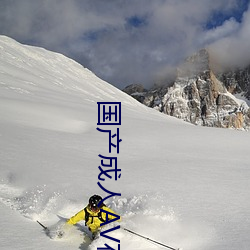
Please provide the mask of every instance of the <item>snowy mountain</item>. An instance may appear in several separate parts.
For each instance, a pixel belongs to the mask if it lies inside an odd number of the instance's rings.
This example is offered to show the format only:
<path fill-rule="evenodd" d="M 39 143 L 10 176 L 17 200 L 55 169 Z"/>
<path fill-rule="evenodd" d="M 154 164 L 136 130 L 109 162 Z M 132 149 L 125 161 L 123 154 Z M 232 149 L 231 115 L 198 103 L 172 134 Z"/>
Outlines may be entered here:
<path fill-rule="evenodd" d="M 248 105 L 249 89 L 250 84 L 249 79 L 249 69 L 229 71 L 223 73 L 214 71 L 209 52 L 204 49 L 188 58 L 177 70 L 177 76 L 174 82 L 171 86 L 157 86 L 148 91 L 140 91 L 138 88 L 133 91 L 134 85 L 129 86 L 123 90 L 147 106 L 155 108 L 161 112 L 181 119 L 194 124 L 212 127 L 232 128 L 241 129 L 249 129 L 250 125 L 250 110 Z"/>
<path fill-rule="evenodd" d="M 106 200 L 106 204 L 122 216 L 121 226 L 175 248 L 180 247 L 186 250 L 233 250 L 237 249 L 248 250 L 250 245 L 249 234 L 250 203 L 249 198 L 250 193 L 249 148 L 250 134 L 241 131 L 216 129 L 195 126 L 142 105 L 131 97 L 98 78 L 91 72 L 65 56 L 39 48 L 22 45 L 8 37 L 0 36 L 0 45 L 0 203 L 1 221 L 0 248 L 6 250 L 21 249 L 72 249 L 93 250 L 104 246 L 107 240 L 101 237 L 91 243 L 85 235 L 84 222 L 65 231 L 65 236 L 61 239 L 49 239 L 35 220 L 38 220 L 53 229 L 59 223 L 64 223 L 57 215 L 68 219 L 87 204 L 89 196 L 95 193 L 106 196 L 97 184 L 98 180 L 100 160 L 99 154 L 109 154 L 107 135 L 96 130 L 98 119 L 98 102 L 121 102 L 122 107 L 120 133 L 121 143 L 118 158 L 118 166 L 121 170 L 121 177 L 118 181 L 106 180 L 105 187 L 113 191 L 121 192 L 121 196 Z M 119 229 L 111 235 L 121 240 L 121 248 L 125 250 L 150 249 L 164 249 L 158 245 Z"/>

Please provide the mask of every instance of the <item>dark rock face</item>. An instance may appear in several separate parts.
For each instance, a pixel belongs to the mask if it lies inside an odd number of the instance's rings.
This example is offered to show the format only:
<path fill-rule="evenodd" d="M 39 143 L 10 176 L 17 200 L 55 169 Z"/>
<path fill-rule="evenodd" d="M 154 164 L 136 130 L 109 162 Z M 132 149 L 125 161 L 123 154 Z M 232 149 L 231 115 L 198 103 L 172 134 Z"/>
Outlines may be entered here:
<path fill-rule="evenodd" d="M 139 84 L 132 84 L 128 86 L 124 89 L 122 90 L 126 93 L 132 96 L 137 100 L 142 103 L 144 102 L 145 96 L 145 95 L 147 91 L 148 90 L 144 89 L 143 85 Z"/>
<path fill-rule="evenodd" d="M 156 109 L 166 114 L 179 118 L 197 125 L 216 127 L 243 129 L 250 128 L 250 110 L 246 102 L 235 97 L 233 94 L 240 93 L 246 98 L 250 98 L 250 66 L 246 69 L 233 71 L 215 75 L 210 66 L 209 54 L 207 50 L 202 50 L 197 53 L 186 60 L 177 70 L 177 76 L 171 87 L 164 86 L 156 87 L 148 91 L 144 90 L 142 86 L 134 88 L 135 92 L 131 91 L 129 94 L 136 98 L 139 101 L 148 106 Z"/>
<path fill-rule="evenodd" d="M 218 79 L 223 82 L 230 93 L 234 94 L 241 93 L 249 100 L 250 100 L 250 66 L 249 66 L 244 69 L 240 69 L 232 70 L 227 72 L 221 73 L 223 74 L 218 74 Z"/>

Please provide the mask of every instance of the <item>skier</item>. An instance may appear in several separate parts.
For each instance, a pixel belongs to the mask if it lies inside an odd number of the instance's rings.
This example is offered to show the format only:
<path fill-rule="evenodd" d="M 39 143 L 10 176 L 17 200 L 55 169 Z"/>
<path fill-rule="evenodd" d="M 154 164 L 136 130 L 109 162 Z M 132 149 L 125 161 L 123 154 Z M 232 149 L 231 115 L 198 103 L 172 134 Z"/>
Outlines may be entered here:
<path fill-rule="evenodd" d="M 94 239 L 97 235 L 100 230 L 101 224 L 107 221 L 117 218 L 118 215 L 116 215 L 114 211 L 113 211 L 109 208 L 103 203 L 98 207 L 98 203 L 102 201 L 102 197 L 98 195 L 94 195 L 89 198 L 89 203 L 86 207 L 70 218 L 67 222 L 67 224 L 71 225 L 75 224 L 81 220 L 85 220 L 85 224 L 88 228 L 92 234 L 92 238 Z M 107 212 L 103 212 L 99 210 L 101 209 L 106 211 Z M 110 213 L 111 213 L 117 216 L 113 216 Z"/>

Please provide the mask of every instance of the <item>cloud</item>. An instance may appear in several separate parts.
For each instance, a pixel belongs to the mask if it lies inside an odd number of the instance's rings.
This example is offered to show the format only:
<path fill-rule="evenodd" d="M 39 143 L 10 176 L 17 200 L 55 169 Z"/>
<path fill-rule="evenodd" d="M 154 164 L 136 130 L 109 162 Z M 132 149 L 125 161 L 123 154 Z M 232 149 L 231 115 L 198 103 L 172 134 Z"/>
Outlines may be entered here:
<path fill-rule="evenodd" d="M 239 26 L 228 34 L 220 39 L 215 40 L 214 42 L 210 44 L 210 50 L 213 54 L 214 57 L 218 64 L 224 65 L 226 67 L 244 67 L 250 64 L 250 57 L 249 53 L 250 49 L 250 9 L 243 14 L 242 22 L 237 24 Z M 225 24 L 219 29 L 227 29 L 227 24 Z"/>
<path fill-rule="evenodd" d="M 21 42 L 37 45 L 52 50 L 60 52 L 78 61 L 102 78 L 121 88 L 131 83 L 142 83 L 147 87 L 157 81 L 166 79 L 166 73 L 187 56 L 199 49 L 213 44 L 214 51 L 220 52 L 223 46 L 235 47 L 239 38 L 244 44 L 244 40 L 249 38 L 247 22 L 249 14 L 245 13 L 242 23 L 232 17 L 235 10 L 239 9 L 239 1 L 235 0 L 199 0 L 182 0 L 178 1 L 172 0 L 130 0 L 126 1 L 120 0 L 51 0 L 37 1 L 29 0 L 15 1 L 1 0 L 0 5 L 0 33 L 10 36 Z M 206 26 L 214 16 L 214 13 L 221 14 L 228 18 L 213 28 L 208 30 Z M 242 48 L 247 48 L 246 43 Z M 232 34 L 238 34 L 237 38 Z"/>
<path fill-rule="evenodd" d="M 230 36 L 238 31 L 240 27 L 240 25 L 233 17 L 228 20 L 225 20 L 223 24 L 222 25 L 212 29 L 204 31 L 204 32 L 200 39 L 200 43 L 203 44 L 210 44 L 214 42 L 218 41 L 226 37 Z"/>

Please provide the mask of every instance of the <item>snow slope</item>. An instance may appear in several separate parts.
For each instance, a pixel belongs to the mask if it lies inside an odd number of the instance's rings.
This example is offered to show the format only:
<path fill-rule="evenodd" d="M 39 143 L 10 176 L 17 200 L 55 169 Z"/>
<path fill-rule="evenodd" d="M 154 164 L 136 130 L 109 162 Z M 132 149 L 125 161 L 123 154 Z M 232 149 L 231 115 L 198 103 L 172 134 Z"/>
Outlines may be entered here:
<path fill-rule="evenodd" d="M 122 140 L 118 157 L 118 167 L 122 169 L 122 176 L 117 182 L 109 180 L 105 187 L 113 191 L 121 192 L 122 196 L 108 200 L 107 205 L 122 215 L 122 226 L 173 247 L 180 247 L 186 250 L 209 250 L 216 249 L 225 250 L 250 250 L 250 200 L 250 183 L 249 150 L 250 136 L 248 132 L 199 127 L 194 126 L 147 108 L 114 87 L 98 78 L 91 72 L 75 62 L 61 55 L 39 48 L 22 45 L 7 37 L 0 36 L 0 200 L 1 223 L 0 249 L 96 249 L 108 242 L 100 238 L 91 244 L 87 237 L 83 236 L 84 227 L 75 226 L 69 229 L 63 239 L 51 239 L 44 234 L 41 227 L 36 223 L 37 219 L 53 228 L 56 223 L 61 223 L 57 215 L 67 218 L 73 215 L 85 206 L 89 196 L 95 193 L 106 195 L 97 185 L 100 161 L 99 154 L 108 155 L 108 140 L 106 135 L 97 131 L 97 101 L 118 101 L 122 103 L 122 124 L 120 128 L 120 136 Z M 121 229 L 111 234 L 121 240 L 121 250 L 151 249 L 163 249 L 162 247 L 130 234 Z"/>

